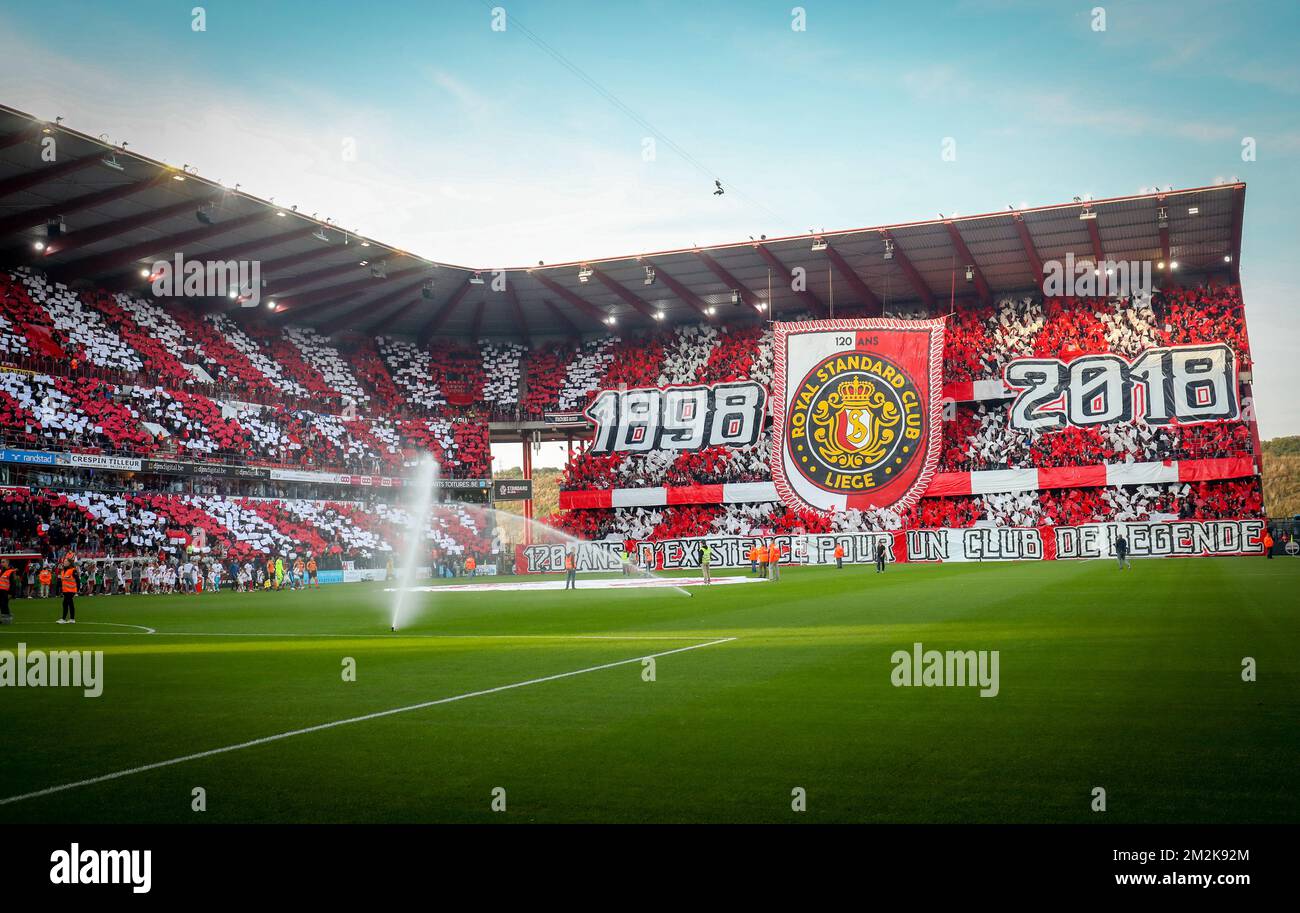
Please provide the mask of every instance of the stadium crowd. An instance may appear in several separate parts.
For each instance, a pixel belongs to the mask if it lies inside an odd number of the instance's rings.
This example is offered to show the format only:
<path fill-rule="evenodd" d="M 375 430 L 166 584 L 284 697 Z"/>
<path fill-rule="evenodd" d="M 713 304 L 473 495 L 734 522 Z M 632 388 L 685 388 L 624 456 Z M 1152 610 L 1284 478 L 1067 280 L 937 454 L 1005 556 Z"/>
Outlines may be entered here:
<path fill-rule="evenodd" d="M 0 488 L 0 554 L 38 554 L 46 563 L 58 563 L 69 553 L 89 559 L 207 556 L 244 561 L 311 553 L 333 569 L 348 561 L 367 567 L 380 565 L 405 543 L 410 518 L 403 509 L 385 502 L 330 502 L 302 499 L 262 499 L 138 492 L 64 491 Z M 462 503 L 435 507 L 425 534 L 429 550 L 448 560 L 473 556 L 482 561 L 503 549 L 489 512 Z"/>

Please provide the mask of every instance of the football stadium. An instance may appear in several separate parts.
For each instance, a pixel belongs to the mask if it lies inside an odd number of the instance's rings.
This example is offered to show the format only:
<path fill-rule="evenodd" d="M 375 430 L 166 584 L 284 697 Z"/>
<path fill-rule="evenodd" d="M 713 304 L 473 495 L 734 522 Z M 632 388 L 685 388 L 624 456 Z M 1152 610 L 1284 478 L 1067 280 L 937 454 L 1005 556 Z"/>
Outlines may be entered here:
<path fill-rule="evenodd" d="M 1269 825 L 1297 821 L 1300 499 L 1265 496 L 1264 386 L 1296 339 L 1246 303 L 1252 254 L 1251 211 L 1276 212 L 1275 187 L 1247 192 L 1250 161 L 1230 137 L 1221 176 L 1082 194 L 1086 175 L 1045 184 L 1054 197 L 1007 205 L 1020 186 L 974 185 L 975 214 L 937 213 L 918 184 L 911 209 L 833 227 L 726 233 L 705 216 L 655 229 L 656 244 L 556 245 L 568 258 L 510 266 L 485 234 L 469 263 L 403 232 L 362 232 L 326 215 L 350 200 L 290 196 L 304 181 L 289 155 L 266 170 L 295 189 L 250 191 L 166 150 L 203 162 L 222 141 L 160 106 L 168 131 L 126 142 L 109 109 L 80 119 L 21 102 L 32 93 L 16 80 L 14 98 L 0 97 L 0 563 L 0 826 L 130 826 L 291 824 L 838 824 Z M 514 79 L 562 65 L 584 105 L 613 103 L 669 157 L 696 158 L 599 83 L 535 4 L 518 10 L 469 3 L 455 26 L 509 32 L 533 52 Z M 179 29 L 197 42 L 227 14 L 220 5 L 181 11 Z M 695 176 L 702 207 L 764 190 Z M 771 14 L 797 35 L 798 8 Z M 829 211 L 817 194 L 798 226 Z M 521 180 L 548 181 L 545 159 Z"/>

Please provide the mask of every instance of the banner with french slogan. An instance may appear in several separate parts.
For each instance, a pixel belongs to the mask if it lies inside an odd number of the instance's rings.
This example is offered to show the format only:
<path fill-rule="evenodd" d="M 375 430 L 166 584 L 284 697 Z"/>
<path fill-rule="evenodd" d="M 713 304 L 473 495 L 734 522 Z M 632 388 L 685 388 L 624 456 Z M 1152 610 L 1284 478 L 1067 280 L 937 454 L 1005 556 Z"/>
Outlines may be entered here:
<path fill-rule="evenodd" d="M 977 526 L 973 527 L 837 533 L 784 533 L 772 535 L 691 537 L 637 542 L 630 556 L 637 566 L 650 570 L 698 570 L 703 547 L 709 546 L 713 568 L 748 568 L 750 550 L 756 545 L 779 545 L 783 564 L 819 566 L 834 565 L 836 547 L 842 548 L 846 564 L 874 563 L 879 546 L 884 545 L 887 562 L 914 563 L 1115 559 L 1117 539 L 1125 538 L 1130 559 L 1262 555 L 1266 523 L 1261 519 L 1231 519 L 1227 520 L 1167 520 L 1095 523 L 1076 526 L 1008 527 Z M 520 574 L 563 573 L 570 544 L 517 545 L 515 571 Z M 626 544 L 620 541 L 603 540 L 583 543 L 574 553 L 579 573 L 619 573 Z"/>

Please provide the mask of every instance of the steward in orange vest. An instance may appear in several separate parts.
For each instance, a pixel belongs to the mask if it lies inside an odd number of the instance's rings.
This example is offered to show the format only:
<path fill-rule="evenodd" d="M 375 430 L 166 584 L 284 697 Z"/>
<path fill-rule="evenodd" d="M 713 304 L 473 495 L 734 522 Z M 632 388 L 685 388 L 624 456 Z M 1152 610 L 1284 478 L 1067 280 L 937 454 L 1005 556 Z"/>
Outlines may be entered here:
<path fill-rule="evenodd" d="M 566 571 L 565 589 L 576 589 L 576 555 L 571 547 L 565 554 L 564 564 Z"/>
<path fill-rule="evenodd" d="M 12 578 L 17 571 L 10 566 L 8 559 L 0 559 L 0 618 L 11 621 L 11 614 L 9 606 L 9 600 Z"/>
<path fill-rule="evenodd" d="M 781 556 L 781 551 L 779 546 L 774 540 L 767 552 L 767 558 L 769 566 L 769 571 L 768 575 L 769 579 L 775 580 L 779 579 L 779 564 Z"/>
<path fill-rule="evenodd" d="M 58 623 L 75 623 L 75 597 L 78 591 L 78 572 L 74 561 L 70 556 L 66 561 L 64 567 L 59 571 L 62 593 L 62 616 Z"/>

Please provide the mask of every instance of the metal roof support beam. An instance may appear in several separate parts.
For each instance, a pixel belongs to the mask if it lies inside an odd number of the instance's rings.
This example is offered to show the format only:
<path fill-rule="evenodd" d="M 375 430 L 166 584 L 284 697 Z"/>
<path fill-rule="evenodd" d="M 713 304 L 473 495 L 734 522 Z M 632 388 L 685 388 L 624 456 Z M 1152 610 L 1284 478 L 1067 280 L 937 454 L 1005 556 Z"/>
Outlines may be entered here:
<path fill-rule="evenodd" d="M 793 273 L 785 267 L 776 255 L 763 244 L 755 244 L 754 248 L 759 255 L 774 272 L 783 277 L 783 282 L 788 282 L 793 292 L 805 306 L 817 313 L 823 315 L 828 314 L 828 308 L 810 291 L 806 288 L 798 290 L 793 289 Z"/>
<path fill-rule="evenodd" d="M 662 280 L 667 287 L 681 300 L 693 308 L 707 319 L 713 319 L 713 315 L 709 313 L 709 305 L 684 285 L 657 265 L 643 257 L 639 261 L 645 266 L 653 269 L 657 280 Z"/>
<path fill-rule="evenodd" d="M 215 198 L 210 196 L 182 202 L 157 209 L 151 209 L 133 216 L 67 234 L 48 241 L 42 255 L 43 259 L 75 250 L 135 229 L 168 219 L 189 211 L 194 211 L 203 204 L 211 201 Z"/>
<path fill-rule="evenodd" d="M 277 235 L 268 240 L 256 239 L 224 250 L 207 258 L 224 260 L 235 259 L 239 254 L 280 244 L 298 237 L 308 236 L 314 233 L 314 229 L 308 227 Z M 264 274 L 270 274 L 335 253 L 338 249 L 323 243 L 321 247 L 283 257 L 273 261 L 263 261 L 259 270 Z M 220 309 L 228 311 L 239 307 L 238 302 L 228 302 Z"/>
<path fill-rule="evenodd" d="M 553 293 L 598 322 L 605 324 L 609 315 L 601 309 L 582 298 L 540 272 L 529 272 L 529 275 Z"/>
<path fill-rule="evenodd" d="M 1025 255 L 1031 266 L 1035 284 L 1040 290 L 1044 279 L 1043 262 L 1037 251 L 1022 214 L 1016 211 L 1013 215 L 1013 223 L 1020 239 Z"/>
<path fill-rule="evenodd" d="M 506 294 L 517 322 L 519 332 L 526 347 L 532 349 L 532 343 L 529 325 L 520 301 L 514 288 L 507 277 Z"/>
<path fill-rule="evenodd" d="M 1161 252 L 1161 261 L 1163 265 L 1160 271 L 1162 283 L 1166 285 L 1176 284 L 1173 272 L 1169 231 L 1167 227 L 1161 227 L 1159 231 L 1159 241 Z"/>
<path fill-rule="evenodd" d="M 315 309 L 318 316 L 323 318 L 322 322 L 314 325 L 316 332 L 324 336 L 331 336 L 347 327 L 349 317 L 364 308 L 373 306 L 375 301 L 358 300 L 354 297 L 347 297 L 328 302 Z"/>
<path fill-rule="evenodd" d="M 420 290 L 429 277 L 422 277 L 378 298 L 368 301 L 348 301 L 342 309 L 334 311 L 317 329 L 323 335 L 332 335 L 343 329 L 353 314 L 364 309 L 373 311 L 386 307 L 396 301 L 400 301 Z M 334 304 L 345 303 L 341 300 L 323 306 L 319 309 L 324 312 Z"/>
<path fill-rule="evenodd" d="M 369 275 L 353 281 L 302 293 L 281 301 L 274 313 L 274 321 L 282 324 L 290 315 L 300 313 L 311 305 L 317 305 L 322 302 L 332 302 L 357 293 L 365 294 L 395 280 L 409 278 L 422 273 L 427 267 L 420 265 L 395 272 L 382 279 Z"/>
<path fill-rule="evenodd" d="M 481 299 L 476 306 L 472 318 L 470 330 L 470 341 L 477 342 L 480 334 L 486 305 L 486 299 Z"/>
<path fill-rule="evenodd" d="M 628 305 L 643 315 L 652 320 L 656 319 L 657 310 L 648 303 L 630 291 L 599 269 L 592 267 L 591 271 L 598 280 Z"/>
<path fill-rule="evenodd" d="M 889 231 L 882 231 L 881 235 L 885 239 L 893 242 L 893 260 L 897 262 L 920 299 L 925 305 L 928 311 L 933 312 L 934 306 L 934 295 L 899 244 L 897 239 L 892 236 Z"/>
<path fill-rule="evenodd" d="M 275 282 L 264 293 L 264 297 L 288 299 L 290 292 L 316 284 L 324 280 L 351 273 L 359 274 L 359 271 L 369 269 L 360 265 L 360 261 L 351 260 L 344 263 L 338 264 Z M 269 270 L 263 265 L 262 272 L 264 279 L 268 277 Z"/>
<path fill-rule="evenodd" d="M 1105 257 L 1097 225 L 1097 219 L 1094 217 L 1086 220 L 1087 225 L 1094 257 L 1094 264 L 1095 268 L 1100 269 Z"/>
<path fill-rule="evenodd" d="M 295 230 L 263 239 L 259 238 L 237 244 L 225 249 L 205 255 L 204 259 L 209 261 L 234 260 L 249 252 L 264 250 L 295 239 L 309 233 L 309 231 Z M 139 284 L 140 280 L 136 272 L 128 271 L 101 281 L 99 285 L 108 290 L 126 290 Z M 209 307 L 210 313 L 221 313 L 241 307 L 238 302 L 224 298 Z"/>
<path fill-rule="evenodd" d="M 738 291 L 745 304 L 757 309 L 762 302 L 756 294 L 746 287 L 731 273 L 723 267 L 710 255 L 702 250 L 693 251 L 711 272 L 733 291 Z"/>
<path fill-rule="evenodd" d="M 850 286 L 872 316 L 879 316 L 883 314 L 883 302 L 877 297 L 840 253 L 827 242 L 825 253 L 837 272 Z"/>
<path fill-rule="evenodd" d="M 566 328 L 570 337 L 576 341 L 581 340 L 581 334 L 576 326 L 559 308 L 556 304 L 548 299 L 543 299 L 543 303 L 551 312 L 558 322 Z"/>
<path fill-rule="evenodd" d="M 312 229 L 308 227 L 300 228 L 263 238 L 257 238 L 231 246 L 207 255 L 205 259 L 222 260 L 236 259 L 247 253 L 263 250 L 306 237 L 312 233 Z M 270 269 L 275 261 L 262 262 L 263 271 Z"/>
<path fill-rule="evenodd" d="M 64 201 L 51 204 L 12 215 L 0 220 L 0 236 L 44 224 L 49 220 L 58 216 L 96 207 L 128 196 L 154 186 L 161 182 L 163 175 L 86 194 Z"/>
<path fill-rule="evenodd" d="M 322 241 L 321 246 L 262 263 L 262 271 L 272 274 L 337 252 L 340 248 Z M 315 231 L 307 231 L 305 235 L 311 235 Z"/>
<path fill-rule="evenodd" d="M 957 226 L 951 221 L 945 221 L 945 226 L 953 243 L 955 249 L 963 264 L 972 268 L 973 278 L 982 304 L 987 305 L 991 302 L 991 291 L 979 265 L 974 258 L 964 241 Z"/>
<path fill-rule="evenodd" d="M 11 195 L 89 167 L 103 160 L 103 153 L 95 153 L 90 155 L 45 165 L 39 168 L 15 175 L 5 180 L 0 180 L 0 197 Z"/>
<path fill-rule="evenodd" d="M 426 347 L 433 336 L 444 323 L 472 288 L 468 276 L 447 301 L 432 316 L 419 333 L 417 339 L 418 346 L 422 349 Z"/>
<path fill-rule="evenodd" d="M 1161 195 L 1156 197 L 1158 234 L 1161 257 L 1160 281 L 1162 285 L 1171 285 L 1176 283 L 1173 273 L 1170 236 L 1166 217 L 1162 225 L 1159 216 L 1159 210 L 1167 206 L 1166 198 Z"/>
<path fill-rule="evenodd" d="M 249 214 L 162 238 L 147 241 L 57 266 L 51 271 L 61 275 L 76 275 L 87 276 L 105 272 L 113 272 L 151 255 L 164 254 L 170 257 L 190 244 L 251 225 L 266 219 L 270 213 L 264 211 L 257 211 Z"/>
<path fill-rule="evenodd" d="M 0 138 L 0 150 L 15 146 L 34 138 L 39 135 L 40 131 L 38 127 L 34 126 Z"/>
<path fill-rule="evenodd" d="M 373 311 L 380 311 L 385 307 L 400 301 L 404 302 L 398 307 L 380 316 L 378 320 L 363 327 L 365 332 L 370 335 L 380 335 L 390 327 L 398 323 L 421 304 L 426 304 L 431 300 L 423 298 L 423 293 L 408 301 L 404 300 L 433 278 L 430 275 L 429 279 L 424 279 L 370 302 L 367 308 Z"/>

